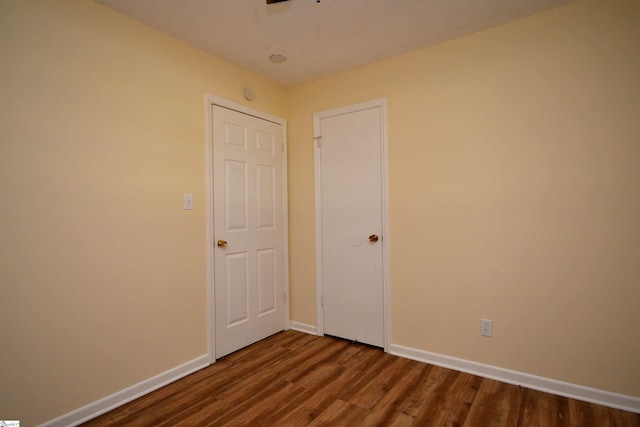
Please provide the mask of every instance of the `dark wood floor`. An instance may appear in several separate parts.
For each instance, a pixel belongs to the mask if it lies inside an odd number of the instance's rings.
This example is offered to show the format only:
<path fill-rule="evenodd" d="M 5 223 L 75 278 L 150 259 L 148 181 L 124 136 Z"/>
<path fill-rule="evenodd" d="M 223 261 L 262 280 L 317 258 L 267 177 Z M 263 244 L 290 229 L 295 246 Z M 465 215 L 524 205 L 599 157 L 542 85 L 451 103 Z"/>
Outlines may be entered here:
<path fill-rule="evenodd" d="M 544 393 L 386 354 L 382 350 L 329 337 L 318 337 L 294 331 L 285 331 L 230 355 L 210 366 L 84 424 L 88 426 L 220 426 L 225 425 L 248 426 L 481 426 L 585 426 L 640 426 L 640 415 Z"/>

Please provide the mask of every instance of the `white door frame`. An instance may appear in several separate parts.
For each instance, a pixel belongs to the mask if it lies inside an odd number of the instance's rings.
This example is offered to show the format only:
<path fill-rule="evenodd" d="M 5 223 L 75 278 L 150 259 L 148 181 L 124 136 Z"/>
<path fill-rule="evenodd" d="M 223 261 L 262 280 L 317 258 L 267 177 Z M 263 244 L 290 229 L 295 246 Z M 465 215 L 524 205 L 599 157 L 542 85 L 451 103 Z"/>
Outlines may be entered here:
<path fill-rule="evenodd" d="M 390 333 L 390 314 L 389 245 L 390 241 L 388 221 L 388 153 L 387 117 L 386 108 L 386 98 L 382 98 L 315 113 L 313 115 L 314 126 L 313 130 L 314 146 L 314 176 L 315 198 L 316 260 L 316 289 L 317 335 L 324 336 L 324 321 L 322 300 L 323 288 L 322 265 L 322 222 L 321 189 L 321 152 L 320 147 L 321 141 L 320 123 L 321 119 L 374 108 L 380 108 L 381 118 L 382 154 L 381 152 L 382 190 L 382 226 L 383 282 L 383 333 L 384 351 L 388 353 L 391 340 Z"/>
<path fill-rule="evenodd" d="M 284 324 L 285 330 L 290 329 L 289 310 L 288 237 L 288 204 L 287 181 L 287 125 L 286 120 L 210 94 L 205 94 L 206 132 L 206 192 L 207 196 L 206 207 L 207 265 L 207 308 L 208 316 L 207 344 L 209 364 L 215 363 L 215 333 L 214 274 L 214 235 L 215 237 L 213 210 L 214 197 L 213 192 L 213 136 L 212 109 L 214 105 L 222 107 L 272 122 L 280 125 L 282 129 L 283 160 L 282 164 L 283 190 L 282 204 L 283 224 L 282 230 L 283 236 L 283 288 L 285 293 L 284 310 Z"/>

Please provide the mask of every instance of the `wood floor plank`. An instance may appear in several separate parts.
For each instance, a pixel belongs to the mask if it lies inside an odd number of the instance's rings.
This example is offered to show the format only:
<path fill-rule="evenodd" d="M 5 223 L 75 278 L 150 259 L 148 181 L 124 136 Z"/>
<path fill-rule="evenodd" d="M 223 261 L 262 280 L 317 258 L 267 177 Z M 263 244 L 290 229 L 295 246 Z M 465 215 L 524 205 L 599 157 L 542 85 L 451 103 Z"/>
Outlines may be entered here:
<path fill-rule="evenodd" d="M 524 394 L 523 389 L 517 386 L 496 381 L 489 379 L 484 379 L 475 398 L 465 421 L 464 426 L 469 427 L 479 426 L 480 425 L 490 427 L 508 427 L 517 425 L 521 406 Z"/>
<path fill-rule="evenodd" d="M 307 334 L 298 332 L 293 334 L 287 334 L 292 337 L 285 337 L 285 343 L 282 343 L 284 347 L 290 350 L 296 350 L 300 348 L 306 347 L 310 342 L 318 340 L 320 338 L 315 335 Z"/>
<path fill-rule="evenodd" d="M 368 411 L 365 409 L 339 399 L 337 399 L 325 410 L 312 422 L 307 425 L 311 427 L 322 426 L 330 426 L 334 427 L 345 426 L 353 426 L 360 425 L 360 421 L 367 415 Z"/>
<path fill-rule="evenodd" d="M 331 346 L 320 343 L 319 349 L 311 349 L 303 354 L 300 359 L 300 363 L 293 363 L 290 369 L 288 369 L 284 377 L 286 380 L 293 382 L 297 382 L 310 375 L 314 375 L 316 372 L 316 366 L 325 362 L 329 363 L 329 361 L 341 353 L 349 344 L 345 341 L 334 341 Z"/>
<path fill-rule="evenodd" d="M 350 369 L 356 369 L 362 373 L 352 384 L 348 385 L 340 395 L 340 399 L 348 402 L 356 397 L 355 396 L 368 386 L 373 381 L 395 361 L 395 357 L 384 353 L 381 353 L 375 362 L 370 364 L 370 369 L 366 370 L 361 370 L 353 367 Z"/>
<path fill-rule="evenodd" d="M 369 347 L 362 344 L 352 344 L 361 351 L 359 351 L 350 357 L 341 362 L 342 365 L 348 368 L 352 368 L 364 371 L 369 371 L 373 365 L 379 363 L 379 359 L 385 355 L 382 349 Z"/>
<path fill-rule="evenodd" d="M 354 369 L 349 369 L 339 366 L 338 375 L 332 378 L 327 377 L 324 381 L 318 381 L 314 383 L 302 393 L 279 409 L 272 417 L 266 419 L 267 422 L 262 425 L 268 426 L 278 424 L 304 426 L 312 422 L 337 399 L 344 389 L 358 380 L 362 374 L 361 371 Z"/>
<path fill-rule="evenodd" d="M 461 372 L 449 371 L 444 382 L 439 385 L 428 405 L 421 409 L 415 419 L 416 425 L 423 426 L 446 426 L 453 425 L 462 426 L 464 422 L 482 381 L 482 378 Z"/>
<path fill-rule="evenodd" d="M 375 406 L 393 387 L 402 377 L 406 373 L 406 369 L 415 362 L 408 359 L 398 358 L 392 358 L 390 364 L 383 369 L 380 369 L 376 376 L 373 378 L 356 393 L 350 395 L 346 401 L 369 410 Z"/>
<path fill-rule="evenodd" d="M 414 417 L 417 415 L 434 400 L 435 392 L 446 379 L 450 371 L 441 367 L 430 365 L 426 365 L 426 369 L 421 372 L 420 377 L 413 392 L 408 397 L 400 406 L 399 410 Z"/>
<path fill-rule="evenodd" d="M 425 364 L 413 361 L 408 361 L 408 365 L 400 376 L 392 379 L 392 383 L 390 388 L 374 406 L 369 414 L 363 421 L 364 425 L 410 425 L 415 421 L 413 417 L 399 410 L 400 406 L 414 390 L 420 378 L 422 373 L 428 367 Z"/>
<path fill-rule="evenodd" d="M 570 424 L 590 426 L 609 427 L 615 426 L 609 408 L 581 401 L 570 399 L 568 402 Z"/>
<path fill-rule="evenodd" d="M 271 360 L 265 361 L 263 366 L 258 366 L 245 376 L 234 383 L 235 387 L 226 387 L 220 391 L 217 395 L 219 399 L 225 399 L 235 404 L 239 404 L 251 396 L 260 391 L 263 386 L 285 375 L 292 370 L 300 366 L 304 366 L 306 361 L 311 361 L 310 363 L 320 360 L 328 351 L 318 339 L 310 342 L 305 348 L 300 351 L 286 357 L 270 358 Z"/>
<path fill-rule="evenodd" d="M 272 384 L 266 385 L 264 389 L 239 405 L 216 420 L 216 425 L 233 425 L 252 426 L 257 424 L 262 418 L 266 416 L 284 400 L 291 395 L 296 395 L 300 391 L 298 387 L 285 381 L 278 381 Z"/>
<path fill-rule="evenodd" d="M 525 389 L 519 425 L 526 426 L 539 426 L 560 427 L 570 425 L 568 402 L 567 398 L 533 390 Z"/>
<path fill-rule="evenodd" d="M 640 426 L 640 414 L 624 411 L 607 408 L 610 412 L 613 423 L 612 425 L 617 427 L 628 426 Z"/>
<path fill-rule="evenodd" d="M 162 410 L 160 413 L 165 415 L 156 425 L 156 427 L 174 427 L 179 425 L 190 426 L 200 426 L 213 425 L 223 416 L 236 408 L 228 402 L 216 399 L 215 396 L 208 396 L 198 401 L 193 403 L 189 409 L 174 413 Z"/>
<path fill-rule="evenodd" d="M 342 366 L 349 367 L 351 366 L 363 368 L 362 367 L 350 360 L 360 354 L 369 353 L 372 349 L 372 348 L 361 344 L 350 343 L 346 348 L 333 359 L 332 358 L 331 362 Z M 338 341 L 344 341 L 334 338 L 329 338 Z M 373 354 L 374 355 L 378 353 L 374 350 Z M 373 348 L 373 350 L 378 349 Z"/>
<path fill-rule="evenodd" d="M 92 427 L 138 426 L 149 427 L 200 426 L 353 426 L 500 426 L 543 427 L 556 426 L 589 427 L 593 426 L 640 427 L 640 415 L 556 396 L 390 355 L 376 348 L 331 337 L 319 337 L 294 331 L 285 331 L 218 360 L 215 364 L 83 424 Z"/>

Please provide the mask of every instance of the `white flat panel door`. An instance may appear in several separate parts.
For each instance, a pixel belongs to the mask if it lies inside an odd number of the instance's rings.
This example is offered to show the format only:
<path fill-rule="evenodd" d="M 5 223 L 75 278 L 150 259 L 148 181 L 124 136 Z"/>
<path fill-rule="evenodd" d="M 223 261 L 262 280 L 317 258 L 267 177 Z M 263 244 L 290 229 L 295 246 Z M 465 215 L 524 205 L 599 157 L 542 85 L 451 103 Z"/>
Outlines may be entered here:
<path fill-rule="evenodd" d="M 214 105 L 212 112 L 213 143 L 214 237 L 216 244 L 214 255 L 215 342 L 216 359 L 284 329 L 283 244 L 283 213 L 281 208 L 283 195 L 282 136 L 282 125 Z"/>
<path fill-rule="evenodd" d="M 383 258 L 382 193 L 383 184 L 382 171 L 382 119 L 381 108 L 375 107 L 346 113 L 342 112 L 319 119 L 319 143 L 320 169 L 316 176 L 319 180 L 321 211 L 321 261 L 323 333 L 377 346 L 384 347 Z"/>

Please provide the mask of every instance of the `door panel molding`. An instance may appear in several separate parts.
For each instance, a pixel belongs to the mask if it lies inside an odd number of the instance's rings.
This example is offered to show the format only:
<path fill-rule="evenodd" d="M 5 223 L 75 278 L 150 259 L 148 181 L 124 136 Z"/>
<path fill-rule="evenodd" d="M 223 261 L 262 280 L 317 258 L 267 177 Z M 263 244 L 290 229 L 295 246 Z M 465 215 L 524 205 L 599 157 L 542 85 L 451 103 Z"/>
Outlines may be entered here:
<path fill-rule="evenodd" d="M 213 159 L 214 148 L 213 141 L 213 123 L 212 116 L 214 106 L 221 107 L 271 122 L 281 126 L 282 167 L 282 243 L 283 270 L 282 275 L 284 295 L 273 295 L 284 302 L 284 329 L 290 329 L 289 309 L 288 222 L 287 155 L 287 124 L 286 120 L 252 108 L 209 94 L 205 94 L 205 111 L 206 137 L 205 141 L 206 155 L 206 218 L 207 270 L 206 274 L 207 286 L 207 347 L 209 363 L 215 363 L 216 351 L 215 347 L 216 329 L 214 291 L 214 253 L 216 245 L 214 234 Z M 270 141 L 266 138 L 259 141 L 259 148 L 270 152 L 277 145 L 275 141 Z"/>
<path fill-rule="evenodd" d="M 384 351 L 389 352 L 391 339 L 390 334 L 391 329 L 390 318 L 390 287 L 389 254 L 390 239 L 388 219 L 388 145 L 386 99 L 382 98 L 319 112 L 313 114 L 314 166 L 315 212 L 316 266 L 316 309 L 317 317 L 316 333 L 320 336 L 324 335 L 323 282 L 323 274 L 322 270 L 323 260 L 322 250 L 323 244 L 322 213 L 321 147 L 322 143 L 321 130 L 321 120 L 323 119 L 376 108 L 380 109 L 380 133 L 382 141 L 381 165 L 382 183 L 381 188 L 382 224 L 382 240 L 381 238 L 383 260 L 382 264 L 383 294 L 383 333 Z"/>

